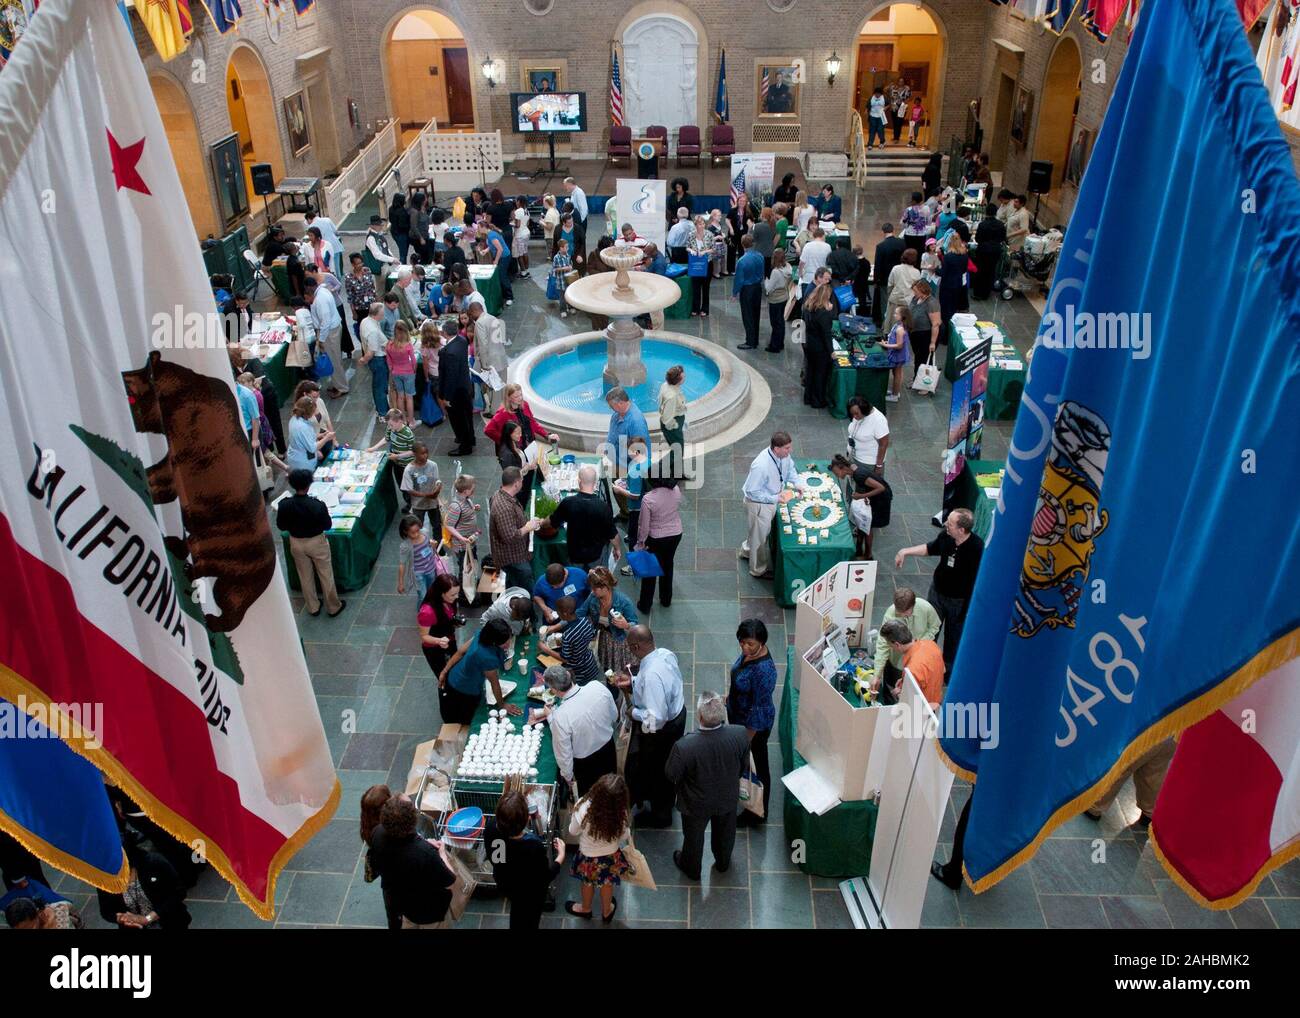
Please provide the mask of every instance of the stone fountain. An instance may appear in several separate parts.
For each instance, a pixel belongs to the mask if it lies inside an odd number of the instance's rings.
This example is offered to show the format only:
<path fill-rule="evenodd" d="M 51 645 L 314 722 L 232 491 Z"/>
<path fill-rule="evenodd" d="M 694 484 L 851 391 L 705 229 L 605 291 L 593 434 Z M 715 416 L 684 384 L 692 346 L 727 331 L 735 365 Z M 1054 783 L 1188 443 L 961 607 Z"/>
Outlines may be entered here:
<path fill-rule="evenodd" d="M 661 438 L 657 412 L 657 394 L 668 366 L 684 365 L 686 377 L 688 440 L 698 442 L 718 436 L 742 434 L 758 424 L 771 400 L 763 378 L 717 342 L 662 330 L 643 331 L 634 318 L 668 308 L 678 302 L 681 292 L 677 280 L 635 268 L 643 260 L 640 248 L 619 243 L 600 252 L 601 259 L 613 270 L 583 276 L 565 288 L 565 301 L 571 308 L 609 318 L 609 325 L 601 332 L 584 332 L 544 342 L 511 361 L 508 380 L 520 384 L 536 419 L 570 448 L 596 451 L 605 440 L 610 415 L 604 396 L 613 387 L 623 387 L 645 415 L 654 441 Z M 746 413 L 756 399 L 761 409 L 754 415 Z"/>

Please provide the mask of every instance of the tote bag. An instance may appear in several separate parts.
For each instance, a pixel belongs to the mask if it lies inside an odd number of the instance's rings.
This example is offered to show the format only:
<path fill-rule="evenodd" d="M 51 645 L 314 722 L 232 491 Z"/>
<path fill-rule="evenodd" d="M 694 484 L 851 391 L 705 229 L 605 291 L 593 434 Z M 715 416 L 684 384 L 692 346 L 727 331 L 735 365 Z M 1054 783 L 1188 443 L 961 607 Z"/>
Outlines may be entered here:
<path fill-rule="evenodd" d="M 691 253 L 688 255 L 687 272 L 688 276 L 692 278 L 703 278 L 708 276 L 711 259 L 709 255 Z"/>
<path fill-rule="evenodd" d="M 444 416 L 441 408 L 431 389 L 426 389 L 421 401 L 419 415 L 423 424 L 431 427 L 441 422 Z"/>
<path fill-rule="evenodd" d="M 657 885 L 654 879 L 647 858 L 636 847 L 629 832 L 628 843 L 621 850 L 622 854 L 630 869 L 622 878 L 623 883 L 633 886 L 643 887 L 649 890 L 657 890 Z"/>
<path fill-rule="evenodd" d="M 289 342 L 286 354 L 286 366 L 304 368 L 312 365 L 312 359 L 309 345 L 303 340 L 296 339 Z"/>
<path fill-rule="evenodd" d="M 940 371 L 934 362 L 934 354 L 932 350 L 927 361 L 917 366 L 916 375 L 911 386 L 913 390 L 933 395 L 937 389 Z"/>
<path fill-rule="evenodd" d="M 321 349 L 316 358 L 314 367 L 318 378 L 325 378 L 334 375 L 334 365 L 329 355 L 325 350 Z"/>
<path fill-rule="evenodd" d="M 837 300 L 841 311 L 849 311 L 856 305 L 856 297 L 850 284 L 843 284 L 833 289 L 833 294 Z"/>
<path fill-rule="evenodd" d="M 753 753 L 749 753 L 746 768 L 741 775 L 739 785 L 739 800 L 744 809 L 762 818 L 765 812 L 764 801 L 764 786 L 758 777 Z"/>
<path fill-rule="evenodd" d="M 548 278 L 546 293 L 547 300 L 557 300 L 563 295 L 563 288 L 560 278 L 553 273 Z"/>

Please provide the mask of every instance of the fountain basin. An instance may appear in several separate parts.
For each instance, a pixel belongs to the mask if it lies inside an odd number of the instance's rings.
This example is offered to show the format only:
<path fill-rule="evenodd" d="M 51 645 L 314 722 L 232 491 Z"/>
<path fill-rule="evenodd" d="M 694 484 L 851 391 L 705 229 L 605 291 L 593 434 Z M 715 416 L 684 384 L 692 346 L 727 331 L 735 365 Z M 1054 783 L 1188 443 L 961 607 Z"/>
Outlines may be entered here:
<path fill-rule="evenodd" d="M 536 418 L 567 447 L 595 452 L 607 437 L 610 411 L 603 397 L 608 388 L 602 374 L 607 362 L 607 335 L 602 332 L 585 332 L 546 342 L 525 352 L 510 364 L 509 381 L 520 384 Z M 686 368 L 687 425 L 690 440 L 698 442 L 714 436 L 736 423 L 750 403 L 751 374 L 733 354 L 718 345 L 678 333 L 647 330 L 640 350 L 647 364 L 645 382 L 628 390 L 645 415 L 653 440 L 662 439 L 657 412 L 657 395 L 667 367 L 679 363 Z"/>

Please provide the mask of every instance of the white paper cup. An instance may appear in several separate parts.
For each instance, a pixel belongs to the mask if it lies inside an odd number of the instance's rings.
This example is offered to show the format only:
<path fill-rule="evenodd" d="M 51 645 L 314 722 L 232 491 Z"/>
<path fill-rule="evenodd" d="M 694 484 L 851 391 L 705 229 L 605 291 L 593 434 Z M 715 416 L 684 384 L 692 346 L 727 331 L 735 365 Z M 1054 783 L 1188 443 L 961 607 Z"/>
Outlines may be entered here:
<path fill-rule="evenodd" d="M 526 673 L 528 665 L 528 662 L 526 658 L 520 658 L 518 662 L 519 672 L 520 670 L 521 675 Z"/>

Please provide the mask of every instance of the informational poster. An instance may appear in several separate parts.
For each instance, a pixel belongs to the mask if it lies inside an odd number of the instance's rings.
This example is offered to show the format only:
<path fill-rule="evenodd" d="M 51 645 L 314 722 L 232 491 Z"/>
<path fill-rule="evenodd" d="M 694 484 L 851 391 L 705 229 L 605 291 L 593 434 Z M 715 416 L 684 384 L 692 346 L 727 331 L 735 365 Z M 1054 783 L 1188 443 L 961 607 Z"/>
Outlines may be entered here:
<path fill-rule="evenodd" d="M 982 446 L 982 436 L 987 395 L 989 363 L 992 341 L 986 339 L 969 346 L 956 356 L 960 376 L 953 382 L 945 453 L 943 459 L 944 495 L 943 504 L 946 509 L 953 507 L 959 480 L 967 460 L 979 459 Z"/>
<path fill-rule="evenodd" d="M 661 253 L 666 250 L 666 182 L 662 180 L 619 178 L 616 185 L 616 197 L 619 225 L 630 224 L 639 238 L 647 242 L 653 242 Z"/>
<path fill-rule="evenodd" d="M 746 193 L 750 206 L 761 207 L 763 197 L 773 191 L 775 157 L 774 153 L 738 153 L 731 156 L 731 203 L 734 205 L 740 192 Z"/>

